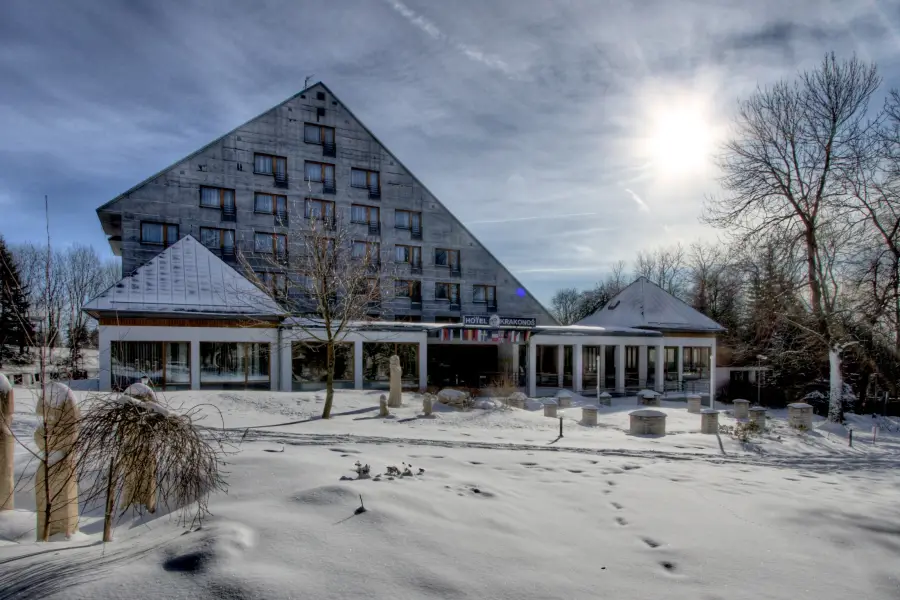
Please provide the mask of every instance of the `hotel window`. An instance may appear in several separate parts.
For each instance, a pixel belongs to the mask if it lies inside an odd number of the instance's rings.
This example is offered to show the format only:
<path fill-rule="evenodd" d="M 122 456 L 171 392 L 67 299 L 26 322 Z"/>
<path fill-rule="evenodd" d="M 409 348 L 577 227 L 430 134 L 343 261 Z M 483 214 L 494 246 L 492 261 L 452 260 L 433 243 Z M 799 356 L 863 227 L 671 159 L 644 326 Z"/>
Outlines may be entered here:
<path fill-rule="evenodd" d="M 330 164 L 315 162 L 311 162 L 307 161 L 305 164 L 305 177 L 308 182 L 322 182 L 334 184 L 334 165 Z"/>
<path fill-rule="evenodd" d="M 286 253 L 286 248 L 287 240 L 286 235 L 282 234 L 264 233 L 256 232 L 254 238 L 254 247 L 256 252 L 275 254 L 283 257 Z"/>
<path fill-rule="evenodd" d="M 306 200 L 305 209 L 305 217 L 308 219 L 319 219 L 330 220 L 334 218 L 335 210 L 335 203 L 331 201 L 320 200 L 311 198 Z"/>
<path fill-rule="evenodd" d="M 351 206 L 351 223 L 370 224 L 375 224 L 379 223 L 380 217 L 380 212 L 378 207 L 373 207 L 355 204 Z"/>
<path fill-rule="evenodd" d="M 460 257 L 458 250 L 452 250 L 437 248 L 435 250 L 435 266 L 445 267 L 449 267 L 454 271 L 459 269 Z"/>
<path fill-rule="evenodd" d="M 168 247 L 173 244 L 178 240 L 178 225 L 160 223 L 144 222 L 141 225 L 141 243 L 146 244 L 160 245 Z"/>
<path fill-rule="evenodd" d="M 380 245 L 376 242 L 354 241 L 352 248 L 352 258 L 364 259 L 373 264 L 377 264 L 379 260 Z"/>
<path fill-rule="evenodd" d="M 397 245 L 396 248 L 395 261 L 401 263 L 407 263 L 411 265 L 421 265 L 421 247 L 415 246 Z"/>
<path fill-rule="evenodd" d="M 478 285 L 473 285 L 473 302 L 478 303 L 484 303 L 490 306 L 496 306 L 496 286 Z"/>
<path fill-rule="evenodd" d="M 409 298 L 417 301 L 421 300 L 421 282 L 414 280 L 397 280 L 395 289 L 396 291 L 396 296 L 402 298 Z"/>
<path fill-rule="evenodd" d="M 435 299 L 448 301 L 453 304 L 459 304 L 460 288 L 459 284 L 442 282 L 437 282 L 435 285 Z"/>
<path fill-rule="evenodd" d="M 270 379 L 270 343 L 200 342 L 200 387 L 216 388 L 239 387 L 259 387 L 268 390 Z"/>
<path fill-rule="evenodd" d="M 200 206 L 211 208 L 233 208 L 235 203 L 235 193 L 233 189 L 228 189 L 222 188 L 201 186 L 200 191 Z"/>
<path fill-rule="evenodd" d="M 117 390 L 122 390 L 146 377 L 154 388 L 164 390 L 190 388 L 191 378 L 189 342 L 117 342 L 113 341 L 110 348 L 112 387 Z"/>
<path fill-rule="evenodd" d="M 322 126 L 315 124 L 306 123 L 304 129 L 304 140 L 306 143 L 322 145 L 334 144 L 335 140 L 335 129 L 331 127 Z"/>
<path fill-rule="evenodd" d="M 272 295 L 277 297 L 287 295 L 287 279 L 284 273 L 263 272 L 258 274 L 260 280 L 264 286 Z"/>
<path fill-rule="evenodd" d="M 395 228 L 416 231 L 421 231 L 421 212 L 415 212 L 403 210 L 395 210 Z"/>
<path fill-rule="evenodd" d="M 365 188 L 371 190 L 376 190 L 380 189 L 379 172 L 353 168 L 351 170 L 351 187 L 358 188 Z"/>
<path fill-rule="evenodd" d="M 201 243 L 205 246 L 210 249 L 223 251 L 227 253 L 234 253 L 234 248 L 235 234 L 234 230 L 228 229 L 222 229 L 201 227 L 200 230 Z"/>
<path fill-rule="evenodd" d="M 286 174 L 286 158 L 267 154 L 254 154 L 254 172 L 258 174 L 285 176 Z"/>
<path fill-rule="evenodd" d="M 286 196 L 263 193 L 255 193 L 254 211 L 257 213 L 272 214 L 277 214 L 284 215 L 287 211 L 287 200 Z"/>

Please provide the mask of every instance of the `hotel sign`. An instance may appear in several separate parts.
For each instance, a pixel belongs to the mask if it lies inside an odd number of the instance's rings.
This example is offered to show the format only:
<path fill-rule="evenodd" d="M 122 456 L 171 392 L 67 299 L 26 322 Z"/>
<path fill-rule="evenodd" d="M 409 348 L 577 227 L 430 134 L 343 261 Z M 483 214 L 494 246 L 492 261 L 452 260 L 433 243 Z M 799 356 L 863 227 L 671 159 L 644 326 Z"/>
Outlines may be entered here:
<path fill-rule="evenodd" d="M 462 324 L 465 326 L 486 327 L 490 327 L 494 328 L 501 327 L 527 327 L 532 328 L 536 326 L 536 318 L 517 317 L 499 316 L 495 314 L 490 316 L 484 315 L 469 315 L 463 316 Z"/>

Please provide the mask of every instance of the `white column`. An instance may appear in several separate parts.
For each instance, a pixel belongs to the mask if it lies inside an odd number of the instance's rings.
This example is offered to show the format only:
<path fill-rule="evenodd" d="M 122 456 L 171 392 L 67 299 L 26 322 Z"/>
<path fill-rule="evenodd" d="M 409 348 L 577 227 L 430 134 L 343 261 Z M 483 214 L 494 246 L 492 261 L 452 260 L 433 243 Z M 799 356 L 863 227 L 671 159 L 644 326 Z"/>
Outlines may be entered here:
<path fill-rule="evenodd" d="M 363 343 L 360 339 L 354 342 L 354 388 L 358 390 L 363 389 Z"/>
<path fill-rule="evenodd" d="M 655 371 L 654 370 L 655 381 L 654 385 L 657 392 L 665 392 L 665 346 L 661 344 L 657 344 L 655 352 L 656 356 L 654 367 Z"/>
<path fill-rule="evenodd" d="M 648 365 L 648 346 L 644 345 L 640 345 L 638 355 L 638 370 L 639 384 L 643 387 L 647 387 Z"/>
<path fill-rule="evenodd" d="M 201 371 L 200 346 L 199 336 L 195 336 L 189 341 L 190 349 L 190 360 L 191 382 L 191 390 L 200 390 L 200 375 Z"/>
<path fill-rule="evenodd" d="M 606 346 L 601 344 L 599 354 L 599 358 L 600 362 L 598 370 L 598 374 L 599 388 L 601 391 L 606 388 Z"/>
<path fill-rule="evenodd" d="M 583 385 L 583 367 L 582 344 L 575 344 L 573 347 L 573 390 L 577 393 L 581 393 Z"/>
<path fill-rule="evenodd" d="M 270 360 L 270 391 L 279 391 L 280 381 L 281 364 L 280 361 L 280 348 L 277 341 L 269 344 L 270 348 L 269 352 Z"/>
<path fill-rule="evenodd" d="M 560 389 L 563 387 L 564 377 L 564 367 L 565 345 L 557 345 L 557 367 L 558 381 L 557 385 Z"/>
<path fill-rule="evenodd" d="M 600 377 L 601 369 L 601 365 L 603 361 L 603 357 L 600 353 L 596 358 L 596 375 L 597 373 L 596 393 L 599 401 L 599 398 L 603 388 L 602 383 Z"/>
<path fill-rule="evenodd" d="M 111 391 L 111 344 L 113 340 L 113 328 L 109 326 L 100 326 L 99 328 L 98 373 L 98 382 L 100 391 Z"/>
<path fill-rule="evenodd" d="M 710 364 L 709 368 L 710 390 L 710 408 L 715 408 L 716 382 L 716 345 L 717 343 L 715 338 L 713 338 L 710 350 Z"/>
<path fill-rule="evenodd" d="M 680 391 L 683 385 L 684 349 L 684 345 L 679 345 L 677 351 L 677 363 L 678 385 Z"/>
<path fill-rule="evenodd" d="M 292 391 L 292 370 L 293 366 L 292 359 L 292 353 L 293 349 L 291 340 L 283 332 L 280 347 L 280 365 L 279 374 L 281 391 L 286 392 Z"/>
<path fill-rule="evenodd" d="M 513 381 L 515 383 L 515 387 L 518 387 L 519 377 L 519 352 L 520 344 L 512 344 L 511 376 Z"/>
<path fill-rule="evenodd" d="M 536 344 L 533 339 L 528 341 L 527 352 L 527 365 L 528 369 L 527 380 L 527 393 L 529 397 L 536 397 Z"/>
<path fill-rule="evenodd" d="M 420 341 L 418 347 L 419 377 L 419 388 L 423 393 L 427 387 L 427 338 Z"/>
<path fill-rule="evenodd" d="M 615 391 L 618 393 L 624 393 L 625 389 L 625 346 L 621 344 L 617 344 L 615 347 Z"/>

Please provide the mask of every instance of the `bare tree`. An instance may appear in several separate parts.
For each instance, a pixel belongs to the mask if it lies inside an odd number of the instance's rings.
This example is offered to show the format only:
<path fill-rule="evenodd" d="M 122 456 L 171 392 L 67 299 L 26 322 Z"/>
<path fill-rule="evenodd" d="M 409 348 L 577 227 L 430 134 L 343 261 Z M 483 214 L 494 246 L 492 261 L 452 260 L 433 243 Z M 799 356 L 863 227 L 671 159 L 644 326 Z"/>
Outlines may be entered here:
<path fill-rule="evenodd" d="M 774 229 L 786 230 L 803 249 L 809 301 L 818 333 L 829 349 L 832 370 L 830 420 L 841 420 L 842 384 L 839 365 L 843 342 L 836 330 L 834 288 L 829 285 L 833 263 L 822 243 L 823 229 L 837 230 L 840 217 L 840 201 L 844 195 L 842 174 L 856 163 L 861 141 L 867 134 L 870 125 L 866 120 L 868 102 L 880 83 L 876 68 L 856 59 L 839 61 L 830 53 L 816 69 L 803 73 L 793 82 L 781 82 L 770 88 L 760 89 L 740 104 L 731 139 L 727 142 L 719 161 L 724 173 L 722 184 L 727 193 L 724 197 L 709 203 L 709 223 L 733 231 L 742 240 L 752 239 Z"/>
<path fill-rule="evenodd" d="M 679 243 L 670 247 L 659 248 L 645 252 L 639 252 L 635 261 L 634 268 L 635 277 L 643 276 L 663 289 L 679 298 L 683 298 L 685 294 L 685 251 L 683 246 Z"/>
<path fill-rule="evenodd" d="M 326 396 L 322 418 L 330 418 L 334 395 L 335 347 L 344 340 L 355 323 L 378 318 L 382 312 L 383 301 L 393 296 L 396 279 L 385 266 L 378 237 L 369 235 L 370 228 L 381 227 L 377 222 L 367 223 L 366 234 L 356 234 L 353 227 L 360 228 L 329 212 L 313 211 L 306 214 L 308 226 L 290 238 L 273 232 L 271 240 L 257 237 L 251 250 L 239 252 L 239 260 L 250 280 L 273 295 L 294 318 L 292 325 L 293 337 L 303 342 L 324 345 L 326 352 Z"/>
<path fill-rule="evenodd" d="M 563 325 L 569 325 L 579 320 L 579 312 L 578 310 L 581 298 L 581 295 L 576 288 L 564 288 L 557 291 L 551 299 L 551 310 L 558 321 Z"/>

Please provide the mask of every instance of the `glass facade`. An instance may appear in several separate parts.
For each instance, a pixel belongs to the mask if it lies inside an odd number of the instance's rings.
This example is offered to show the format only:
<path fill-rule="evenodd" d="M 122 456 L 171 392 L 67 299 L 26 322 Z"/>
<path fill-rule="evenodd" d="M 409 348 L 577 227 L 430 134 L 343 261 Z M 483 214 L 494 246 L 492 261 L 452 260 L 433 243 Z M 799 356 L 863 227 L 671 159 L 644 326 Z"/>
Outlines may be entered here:
<path fill-rule="evenodd" d="M 323 343 L 307 343 L 293 342 L 292 347 L 292 389 L 298 391 L 323 388 L 327 378 L 327 346 Z M 334 385 L 338 388 L 352 388 L 354 383 L 354 349 L 352 343 L 337 343 L 335 347 L 335 358 Z"/>
<path fill-rule="evenodd" d="M 396 343 L 385 342 L 381 343 L 363 343 L 363 374 L 365 387 L 385 388 L 390 379 L 389 364 L 390 357 L 395 354 L 399 357 L 402 370 L 401 379 L 404 385 L 418 385 L 418 344 L 412 343 Z"/>
<path fill-rule="evenodd" d="M 186 342 L 111 342 L 111 376 L 113 389 L 123 390 L 131 384 L 139 381 L 145 376 L 152 387 L 163 390 L 186 389 L 190 387 L 191 380 L 190 365 L 190 345 Z"/>
<path fill-rule="evenodd" d="M 209 389 L 248 388 L 269 389 L 271 376 L 270 361 L 270 345 L 265 343 L 222 342 L 200 342 L 200 387 Z"/>

